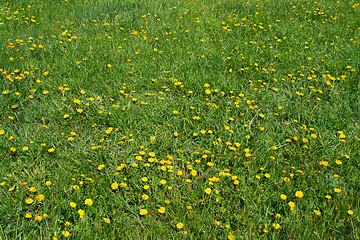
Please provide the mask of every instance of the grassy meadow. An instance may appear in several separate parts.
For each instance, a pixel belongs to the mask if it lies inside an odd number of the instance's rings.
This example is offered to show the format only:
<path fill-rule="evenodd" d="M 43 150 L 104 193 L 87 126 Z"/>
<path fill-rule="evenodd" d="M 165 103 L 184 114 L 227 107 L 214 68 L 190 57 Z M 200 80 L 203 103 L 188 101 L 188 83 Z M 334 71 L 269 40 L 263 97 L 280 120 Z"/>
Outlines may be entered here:
<path fill-rule="evenodd" d="M 356 0 L 285 0 L 281 1 L 263 0 L 182 0 L 126 0 L 0 0 L 0 239 L 293 239 L 360 239 L 360 74 L 360 2 Z"/>

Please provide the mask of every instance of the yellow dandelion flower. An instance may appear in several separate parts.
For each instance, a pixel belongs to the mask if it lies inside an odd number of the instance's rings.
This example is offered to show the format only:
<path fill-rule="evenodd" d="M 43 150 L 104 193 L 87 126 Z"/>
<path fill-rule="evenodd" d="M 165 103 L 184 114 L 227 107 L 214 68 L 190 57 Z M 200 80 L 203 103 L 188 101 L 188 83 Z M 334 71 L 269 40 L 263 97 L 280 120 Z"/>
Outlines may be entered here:
<path fill-rule="evenodd" d="M 84 212 L 85 214 L 84 210 L 80 209 L 79 208 L 78 213 L 80 216 L 80 218 L 83 218 Z"/>
<path fill-rule="evenodd" d="M 179 230 L 180 229 L 184 227 L 184 224 L 180 222 L 176 224 L 176 226 Z"/>
<path fill-rule="evenodd" d="M 321 214 L 321 212 L 317 210 L 313 210 L 316 215 L 320 216 Z"/>
<path fill-rule="evenodd" d="M 235 238 L 232 234 L 228 236 L 228 240 L 234 240 Z"/>
<path fill-rule="evenodd" d="M 275 229 L 279 229 L 280 228 L 280 224 L 276 223 L 274 223 L 273 226 Z"/>
<path fill-rule="evenodd" d="M 62 235 L 65 237 L 71 236 L 70 235 L 69 231 L 62 231 Z"/>
<path fill-rule="evenodd" d="M 93 205 L 93 200 L 91 199 L 86 199 L 84 203 L 86 203 L 84 204 L 90 206 Z"/>
<path fill-rule="evenodd" d="M 111 186 L 112 189 L 114 190 L 118 189 L 118 184 L 116 183 L 112 183 Z"/>
<path fill-rule="evenodd" d="M 212 190 L 210 188 L 206 188 L 205 191 L 206 194 L 210 194 Z"/>
<path fill-rule="evenodd" d="M 46 197 L 42 194 L 36 196 L 36 200 L 40 202 L 44 200 L 45 198 Z"/>
<path fill-rule="evenodd" d="M 98 170 L 101 170 L 106 166 L 102 164 L 98 166 Z"/>
<path fill-rule="evenodd" d="M 165 213 L 165 208 L 164 207 L 160 207 L 158 210 L 158 211 L 160 214 Z"/>
<path fill-rule="evenodd" d="M 104 132 L 107 134 L 111 133 L 113 130 L 113 129 L 114 128 L 110 127 Z"/>
<path fill-rule="evenodd" d="M 139 213 L 141 215 L 146 215 L 148 213 L 146 209 L 141 209 Z"/>
<path fill-rule="evenodd" d="M 303 192 L 301 191 L 297 191 L 295 194 L 296 197 L 301 198 L 304 196 Z"/>

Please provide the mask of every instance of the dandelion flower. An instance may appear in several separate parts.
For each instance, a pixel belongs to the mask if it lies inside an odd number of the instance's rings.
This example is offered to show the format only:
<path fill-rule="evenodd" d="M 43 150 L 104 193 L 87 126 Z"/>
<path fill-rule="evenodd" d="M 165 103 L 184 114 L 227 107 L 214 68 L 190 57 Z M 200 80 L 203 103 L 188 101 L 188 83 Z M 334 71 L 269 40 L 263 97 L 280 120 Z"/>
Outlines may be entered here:
<path fill-rule="evenodd" d="M 146 209 L 141 209 L 139 213 L 141 215 L 146 215 L 148 213 Z"/>
<path fill-rule="evenodd" d="M 42 194 L 36 196 L 36 200 L 40 202 L 44 200 L 45 198 L 46 197 Z"/>
<path fill-rule="evenodd" d="M 111 186 L 112 189 L 114 190 L 118 189 L 118 184 L 116 183 L 112 183 Z"/>
<path fill-rule="evenodd" d="M 178 222 L 176 226 L 179 230 L 180 229 L 184 227 L 184 224 L 180 222 L 179 223 Z"/>
<path fill-rule="evenodd" d="M 80 216 L 80 218 L 83 218 L 84 212 L 85 214 L 84 210 L 80 209 L 79 208 L 78 213 Z"/>
<path fill-rule="evenodd" d="M 91 206 L 92 204 L 93 206 L 93 200 L 91 199 L 86 199 L 85 201 L 85 205 Z"/>
<path fill-rule="evenodd" d="M 295 203 L 293 202 L 289 202 L 288 205 L 290 206 L 290 210 L 293 210 L 294 206 L 295 208 Z"/>
<path fill-rule="evenodd" d="M 106 166 L 102 164 L 98 166 L 98 170 L 101 170 Z"/>
<path fill-rule="evenodd" d="M 274 223 L 273 226 L 275 229 L 279 229 L 280 228 L 280 224 L 276 223 Z"/>
<path fill-rule="evenodd" d="M 303 192 L 301 191 L 297 191 L 295 194 L 296 197 L 301 198 L 304 196 Z"/>
<path fill-rule="evenodd" d="M 111 133 L 113 130 L 113 128 L 112 127 L 108 128 L 105 132 L 107 134 Z"/>
<path fill-rule="evenodd" d="M 158 212 L 162 214 L 163 213 L 165 213 L 165 208 L 164 207 L 160 207 L 158 210 Z"/>
<path fill-rule="evenodd" d="M 321 212 L 317 210 L 313 210 L 316 215 L 320 216 L 321 214 Z"/>
<path fill-rule="evenodd" d="M 232 235 L 229 235 L 228 238 L 228 240 L 234 240 L 236 238 Z"/>
<path fill-rule="evenodd" d="M 336 160 L 336 164 L 341 165 L 342 163 L 342 161 L 338 160 Z"/>

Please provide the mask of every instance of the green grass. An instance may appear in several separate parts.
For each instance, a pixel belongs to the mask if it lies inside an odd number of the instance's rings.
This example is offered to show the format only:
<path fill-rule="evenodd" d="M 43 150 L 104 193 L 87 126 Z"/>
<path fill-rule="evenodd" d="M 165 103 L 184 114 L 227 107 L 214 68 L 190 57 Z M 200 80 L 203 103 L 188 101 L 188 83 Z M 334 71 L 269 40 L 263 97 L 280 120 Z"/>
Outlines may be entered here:
<path fill-rule="evenodd" d="M 359 185 L 360 95 L 360 2 L 348 1 L 268 1 L 144 1 L 85 0 L 51 1 L 2 0 L 0 4 L 0 219 L 0 239 L 9 239 L 285 239 L 358 239 L 360 215 Z M 85 199 L 92 199 L 93 205 L 85 205 Z"/>

